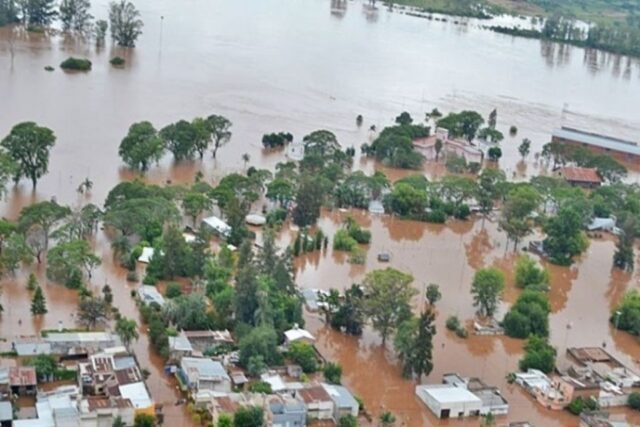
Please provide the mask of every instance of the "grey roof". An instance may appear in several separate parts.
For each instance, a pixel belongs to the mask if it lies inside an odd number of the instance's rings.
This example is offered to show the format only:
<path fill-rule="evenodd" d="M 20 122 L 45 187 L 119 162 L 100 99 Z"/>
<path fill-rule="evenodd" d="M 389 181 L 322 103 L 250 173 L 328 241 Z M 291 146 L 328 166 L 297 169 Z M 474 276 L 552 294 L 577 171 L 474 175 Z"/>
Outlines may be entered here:
<path fill-rule="evenodd" d="M 344 387 L 339 385 L 335 385 L 323 384 L 323 386 L 334 402 L 339 408 L 348 408 L 359 407 L 359 404 L 349 390 Z"/>
<path fill-rule="evenodd" d="M 0 401 L 0 421 L 5 421 L 12 420 L 13 418 L 13 411 L 11 403 L 7 401 Z"/>
<path fill-rule="evenodd" d="M 563 127 L 553 131 L 552 136 L 586 144 L 629 154 L 640 156 L 640 146 L 637 142 L 629 141 L 592 133 L 582 131 L 567 127 Z"/>
<path fill-rule="evenodd" d="M 183 357 L 181 363 L 181 365 L 184 370 L 188 371 L 195 370 L 201 378 L 213 378 L 217 377 L 231 381 L 225 369 L 221 363 L 207 358 L 199 358 Z"/>
<path fill-rule="evenodd" d="M 296 412 L 297 413 L 302 413 L 306 412 L 305 404 L 297 400 L 289 400 L 285 402 L 274 401 L 270 403 L 270 411 L 275 414 L 292 413 Z"/>
<path fill-rule="evenodd" d="M 192 352 L 193 348 L 189 340 L 185 334 L 182 333 L 174 337 L 169 337 L 169 344 L 170 350 Z"/>
<path fill-rule="evenodd" d="M 43 342 L 15 342 L 15 350 L 19 356 L 28 356 L 42 354 L 51 354 L 51 344 Z"/>
<path fill-rule="evenodd" d="M 135 360 L 132 356 L 125 356 L 123 357 L 118 357 L 114 358 L 114 366 L 116 370 L 131 368 L 138 366 Z"/>

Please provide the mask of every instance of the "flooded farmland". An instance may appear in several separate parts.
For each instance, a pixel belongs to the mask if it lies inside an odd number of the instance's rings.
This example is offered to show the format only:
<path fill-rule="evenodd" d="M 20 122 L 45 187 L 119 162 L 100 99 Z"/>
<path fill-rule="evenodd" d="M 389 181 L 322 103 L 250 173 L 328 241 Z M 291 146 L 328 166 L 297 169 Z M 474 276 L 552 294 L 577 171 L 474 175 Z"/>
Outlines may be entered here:
<path fill-rule="evenodd" d="M 508 134 L 509 125 L 518 126 L 518 136 L 505 138 L 501 166 L 510 176 L 538 174 L 537 164 L 520 165 L 517 146 L 522 138 L 531 138 L 534 153 L 549 140 L 551 129 L 565 124 L 636 140 L 640 137 L 640 65 L 637 61 L 534 40 L 516 39 L 482 30 L 472 19 L 465 25 L 429 21 L 371 8 L 360 2 L 331 2 L 327 0 L 195 1 L 136 0 L 145 22 L 144 34 L 133 51 L 109 47 L 99 50 L 91 43 L 0 28 L 0 135 L 5 136 L 18 121 L 33 120 L 54 130 L 58 138 L 50 160 L 49 174 L 42 179 L 35 194 L 26 182 L 9 191 L 1 207 L 3 217 L 16 218 L 23 205 L 52 198 L 74 206 L 90 201 L 100 205 L 115 183 L 136 177 L 122 165 L 116 150 L 130 123 L 148 119 L 158 127 L 173 121 L 217 113 L 229 117 L 234 124 L 232 141 L 220 150 L 218 158 L 176 163 L 167 156 L 148 172 L 146 179 L 157 183 L 192 182 L 198 170 L 211 182 L 233 171 L 243 170 L 242 153 L 250 154 L 250 164 L 271 169 L 284 158 L 282 153 L 264 153 L 259 140 L 265 132 L 290 131 L 298 138 L 318 128 L 334 131 L 342 145 L 357 147 L 373 138 L 368 125 L 385 126 L 403 109 L 418 117 L 435 107 L 443 111 L 474 109 L 485 113 L 498 108 L 498 128 Z M 418 290 L 430 282 L 439 284 L 443 293 L 438 309 L 434 370 L 427 380 L 439 382 L 443 373 L 455 371 L 500 387 L 512 406 L 508 420 L 529 420 L 538 426 L 577 426 L 577 417 L 541 409 L 518 388 L 507 384 L 503 373 L 516 370 L 523 342 L 500 337 L 472 337 L 462 341 L 444 328 L 444 321 L 450 313 L 469 320 L 474 314 L 469 289 L 475 269 L 495 265 L 512 278 L 513 254 L 505 249 L 506 237 L 493 222 L 471 221 L 433 225 L 353 212 L 354 217 L 374 234 L 364 266 L 350 265 L 345 255 L 328 252 L 307 255 L 296 260 L 296 281 L 301 288 L 342 289 L 362 279 L 367 271 L 381 267 L 376 258 L 381 250 L 392 253 L 391 265 L 414 276 Z M 610 270 L 614 241 L 596 238 L 582 258 L 572 268 L 551 267 L 551 341 L 560 351 L 574 345 L 602 345 L 639 370 L 640 343 L 624 332 L 614 332 L 606 319 L 627 288 L 638 288 L 640 277 Z M 474 420 L 439 422 L 413 397 L 414 382 L 403 380 L 392 352 L 381 347 L 379 337 L 368 329 L 359 341 L 326 328 L 316 315 L 308 315 L 309 327 L 317 333 L 320 352 L 344 365 L 344 382 L 363 398 L 372 415 L 391 409 L 408 426 L 439 425 L 474 426 Z M 34 266 L 50 308 L 48 315 L 34 320 L 29 312 L 30 296 L 25 287 L 27 271 L 3 281 L 1 335 L 6 341 L 44 329 L 73 326 L 78 294 L 46 281 L 44 266 Z M 164 404 L 166 425 L 183 425 L 190 423 L 182 407 L 173 405 L 178 396 L 174 383 L 163 374 L 163 362 L 149 351 L 147 335 L 142 334 L 134 349 L 142 367 L 150 370 L 149 386 L 156 401 Z M 91 280 L 96 291 L 107 283 L 113 288 L 115 304 L 124 316 L 138 318 L 126 272 L 114 264 L 107 236 L 100 231 L 93 244 L 103 263 Z M 71 54 L 89 57 L 95 64 L 91 73 L 44 72 L 45 65 L 56 66 Z M 346 214 L 326 211 L 318 225 L 332 236 Z M 78 195 L 75 188 L 87 176 L 96 183 L 90 195 Z M 114 69 L 107 63 L 112 54 L 123 55 L 128 61 L 125 69 Z M 101 19 L 107 16 L 107 1 L 94 2 L 94 15 Z M 511 280 L 505 294 L 505 308 L 519 295 Z M 372 161 L 355 161 L 356 167 L 370 172 L 377 167 Z M 426 174 L 442 174 L 441 165 L 426 165 Z M 294 233 L 284 229 L 279 242 L 287 244 Z M 365 127 L 355 126 L 355 115 L 363 114 Z M 625 413 L 628 422 L 640 424 L 640 417 Z M 396 178 L 399 171 L 384 170 Z"/>

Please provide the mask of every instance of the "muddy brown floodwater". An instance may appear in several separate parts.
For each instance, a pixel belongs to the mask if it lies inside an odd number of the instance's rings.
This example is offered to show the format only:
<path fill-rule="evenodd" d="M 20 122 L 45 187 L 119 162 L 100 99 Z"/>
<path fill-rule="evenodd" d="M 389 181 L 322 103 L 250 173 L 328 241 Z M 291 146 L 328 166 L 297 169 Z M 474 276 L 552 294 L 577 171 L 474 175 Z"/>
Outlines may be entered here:
<path fill-rule="evenodd" d="M 535 404 L 518 386 L 506 384 L 505 373 L 517 371 L 524 341 L 503 337 L 482 337 L 470 335 L 468 339 L 460 339 L 444 327 L 445 320 L 452 313 L 467 321 L 474 316 L 470 287 L 474 271 L 481 267 L 494 266 L 504 271 L 507 281 L 504 303 L 500 311 L 505 312 L 520 292 L 514 285 L 513 268 L 515 257 L 511 249 L 505 251 L 506 238 L 493 222 L 483 220 L 450 223 L 446 226 L 403 221 L 386 216 L 373 217 L 359 211 L 325 213 L 318 224 L 326 234 L 333 235 L 346 216 L 350 215 L 372 231 L 373 236 L 365 265 L 351 265 L 344 253 L 334 253 L 331 248 L 296 259 L 297 283 L 304 288 L 341 289 L 360 282 L 368 270 L 392 266 L 415 276 L 414 286 L 422 293 L 428 283 L 439 283 L 443 298 L 437 304 L 437 333 L 434 343 L 434 370 L 424 382 L 440 382 L 444 373 L 457 372 L 465 376 L 476 376 L 500 388 L 510 404 L 510 414 L 499 421 L 530 421 L 539 426 L 578 426 L 578 419 L 567 412 L 548 411 Z M 561 367 L 565 349 L 572 346 L 599 346 L 603 344 L 620 359 L 639 370 L 640 344 L 636 337 L 611 329 L 608 319 L 611 311 L 627 289 L 638 288 L 640 273 L 626 274 L 611 269 L 614 242 L 609 239 L 594 239 L 584 256 L 571 268 L 548 265 L 551 275 L 551 342 L 559 351 L 558 363 Z M 377 334 L 368 328 L 360 340 L 338 333 L 325 326 L 319 315 L 308 315 L 310 326 L 318 335 L 318 345 L 324 355 L 331 359 L 335 358 L 343 365 L 345 382 L 364 399 L 371 413 L 378 415 L 386 409 L 398 414 L 407 426 L 439 425 L 477 425 L 475 421 L 441 421 L 434 418 L 414 396 L 415 382 L 402 379 L 400 367 L 391 349 L 384 349 Z M 616 414 L 635 424 L 640 423 L 640 415 L 616 409 Z M 389 264 L 379 263 L 376 255 L 382 251 L 391 252 L 392 259 Z M 290 232 L 283 235 L 283 243 L 295 234 Z M 418 311 L 421 304 L 416 298 L 415 307 Z"/>
<path fill-rule="evenodd" d="M 51 155 L 49 171 L 33 193 L 26 181 L 11 190 L 0 207 L 1 215 L 15 219 L 23 206 L 54 197 L 60 202 L 76 206 L 89 202 L 101 205 L 110 187 L 136 176 L 121 166 L 116 150 L 132 121 L 149 120 L 159 127 L 176 120 L 217 113 L 229 117 L 234 124 L 232 142 L 220 150 L 218 158 L 175 164 L 167 155 L 145 177 L 149 182 L 191 182 L 199 170 L 211 181 L 243 168 L 241 154 L 249 153 L 252 165 L 270 168 L 283 159 L 282 152 L 264 153 L 259 145 L 263 133 L 290 130 L 298 138 L 321 127 L 334 131 L 343 146 L 358 146 L 375 136 L 367 130 L 372 123 L 383 128 L 403 109 L 419 120 L 435 106 L 442 111 L 476 109 L 487 115 L 494 107 L 499 111 L 498 128 L 506 134 L 510 125 L 519 127 L 518 136 L 505 138 L 501 165 L 509 175 L 527 176 L 540 172 L 537 163 L 519 164 L 517 145 L 524 136 L 533 140 L 533 153 L 548 141 L 551 129 L 564 124 L 633 139 L 640 135 L 640 66 L 638 61 L 565 46 L 509 37 L 482 30 L 475 20 L 463 20 L 467 25 L 429 21 L 371 8 L 358 1 L 298 0 L 196 0 L 187 4 L 168 0 L 137 0 L 146 27 L 136 49 L 100 48 L 79 40 L 0 28 L 0 136 L 6 135 L 15 123 L 29 119 L 52 128 L 59 139 Z M 492 264 L 509 273 L 515 257 L 504 250 L 506 240 L 493 223 L 467 221 L 438 226 L 354 213 L 358 220 L 374 231 L 365 266 L 350 266 L 346 256 L 331 253 L 310 255 L 297 261 L 297 280 L 301 287 L 344 288 L 378 265 L 375 254 L 383 250 L 393 253 L 391 265 L 414 275 L 418 289 L 431 282 L 439 283 L 444 293 L 439 305 L 434 371 L 428 379 L 435 382 L 448 370 L 476 376 L 501 387 L 512 405 L 509 419 L 530 419 L 540 426 L 577 426 L 576 418 L 542 410 L 518 389 L 505 385 L 504 373 L 516 368 L 523 342 L 502 338 L 456 338 L 444 329 L 444 320 L 449 313 L 468 319 L 473 315 L 469 286 L 474 270 Z M 626 334 L 613 332 L 606 319 L 627 288 L 638 286 L 638 277 L 610 271 L 613 241 L 595 240 L 583 258 L 572 269 L 552 267 L 552 341 L 561 351 L 568 345 L 605 345 L 629 364 L 640 357 L 638 342 Z M 381 348 L 378 336 L 368 329 L 360 340 L 334 333 L 311 315 L 309 323 L 318 334 L 321 351 L 345 366 L 345 382 L 364 398 L 373 415 L 389 408 L 410 426 L 438 424 L 413 397 L 413 382 L 402 380 L 392 353 Z M 46 280 L 43 266 L 35 265 L 3 281 L 1 336 L 8 341 L 46 328 L 73 327 L 78 295 Z M 163 374 L 161 361 L 150 352 L 145 329 L 134 348 L 142 367 L 152 372 L 148 383 L 155 401 L 165 404 L 166 425 L 190 425 L 183 407 L 173 406 L 178 396 L 174 383 Z M 97 292 L 107 282 L 113 287 L 115 303 L 125 317 L 139 318 L 124 271 L 113 264 L 108 238 L 100 231 L 92 244 L 104 261 L 90 282 Z M 29 313 L 30 296 L 24 286 L 30 270 L 36 271 L 48 301 L 49 313 L 35 320 Z M 90 73 L 44 72 L 45 65 L 57 65 L 69 55 L 89 57 L 95 65 Z M 344 214 L 324 214 L 319 225 L 332 235 Z M 95 181 L 91 196 L 80 196 L 74 191 L 86 176 Z M 107 17 L 107 0 L 93 1 L 93 16 Z M 107 62 L 115 54 L 127 58 L 125 69 L 114 69 Z M 356 167 L 371 172 L 375 166 L 372 162 L 356 160 Z M 511 284 L 504 297 L 511 304 L 519 293 Z M 426 165 L 426 174 L 442 174 L 442 165 Z M 363 128 L 354 126 L 357 113 L 365 117 Z M 284 231 L 280 241 L 286 244 L 294 233 Z M 384 169 L 393 179 L 407 173 Z M 448 421 L 448 425 L 471 423 Z"/>

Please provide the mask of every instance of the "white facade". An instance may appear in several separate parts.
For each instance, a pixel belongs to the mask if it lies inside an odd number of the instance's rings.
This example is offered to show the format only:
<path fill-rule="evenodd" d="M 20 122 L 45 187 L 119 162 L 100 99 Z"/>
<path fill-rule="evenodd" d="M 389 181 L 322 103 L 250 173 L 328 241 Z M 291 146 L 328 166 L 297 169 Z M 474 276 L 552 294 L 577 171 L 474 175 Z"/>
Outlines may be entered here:
<path fill-rule="evenodd" d="M 469 391 L 463 388 L 447 385 L 437 384 L 435 385 L 420 385 L 416 387 L 415 392 L 418 398 L 439 418 L 458 418 L 468 416 L 479 416 L 482 408 L 482 400 Z"/>

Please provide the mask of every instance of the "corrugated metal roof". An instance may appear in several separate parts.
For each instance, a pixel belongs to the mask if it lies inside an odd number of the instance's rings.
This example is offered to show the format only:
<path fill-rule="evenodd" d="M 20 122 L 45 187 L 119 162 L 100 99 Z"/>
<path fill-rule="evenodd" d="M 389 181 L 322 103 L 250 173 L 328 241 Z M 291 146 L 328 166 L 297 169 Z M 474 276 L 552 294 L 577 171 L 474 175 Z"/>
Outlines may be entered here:
<path fill-rule="evenodd" d="M 563 127 L 553 131 L 552 136 L 559 138 L 573 141 L 602 148 L 625 153 L 640 156 L 640 145 L 636 142 L 624 140 L 598 134 L 586 132 L 571 128 Z"/>

